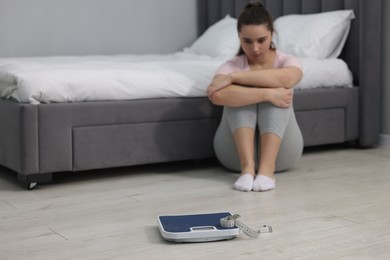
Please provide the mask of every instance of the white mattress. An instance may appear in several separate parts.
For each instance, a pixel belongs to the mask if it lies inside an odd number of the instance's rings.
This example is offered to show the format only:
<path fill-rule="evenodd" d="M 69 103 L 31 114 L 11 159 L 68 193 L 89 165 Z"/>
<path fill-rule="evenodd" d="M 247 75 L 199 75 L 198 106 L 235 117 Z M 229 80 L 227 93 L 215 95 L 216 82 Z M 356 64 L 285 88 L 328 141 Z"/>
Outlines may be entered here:
<path fill-rule="evenodd" d="M 12 98 L 20 102 L 34 103 L 91 101 L 106 100 L 126 100 L 152 98 L 185 97 L 201 97 L 206 96 L 206 90 L 218 66 L 228 59 L 227 57 L 211 57 L 204 55 L 196 55 L 191 53 L 179 52 L 174 54 L 164 55 L 128 55 L 106 56 L 76 56 L 25 58 L 0 58 L 0 93 L 3 98 Z M 304 74 L 302 81 L 295 88 L 302 89 L 320 87 L 352 87 L 352 76 L 346 65 L 342 60 L 336 59 L 322 60 L 302 59 Z"/>

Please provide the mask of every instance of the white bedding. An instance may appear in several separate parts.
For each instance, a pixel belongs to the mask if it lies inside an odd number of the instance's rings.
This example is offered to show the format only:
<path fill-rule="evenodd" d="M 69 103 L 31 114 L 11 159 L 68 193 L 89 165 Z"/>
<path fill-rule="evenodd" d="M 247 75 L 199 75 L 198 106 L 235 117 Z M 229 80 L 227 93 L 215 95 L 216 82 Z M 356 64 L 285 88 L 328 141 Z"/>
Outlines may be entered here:
<path fill-rule="evenodd" d="M 27 102 L 35 104 L 53 102 L 67 102 L 109 100 L 127 100 L 151 98 L 186 97 L 201 97 L 206 96 L 206 90 L 218 66 L 228 59 L 225 57 L 213 57 L 183 52 L 179 52 L 168 55 L 129 55 L 107 56 L 74 56 L 35 58 L 6 58 L 0 59 L 0 93 L 3 98 L 13 98 L 20 102 Z M 352 79 L 351 74 L 344 62 L 338 59 L 317 60 L 311 59 L 302 59 L 304 74 L 302 81 L 295 88 L 304 89 L 316 87 L 352 87 Z"/>

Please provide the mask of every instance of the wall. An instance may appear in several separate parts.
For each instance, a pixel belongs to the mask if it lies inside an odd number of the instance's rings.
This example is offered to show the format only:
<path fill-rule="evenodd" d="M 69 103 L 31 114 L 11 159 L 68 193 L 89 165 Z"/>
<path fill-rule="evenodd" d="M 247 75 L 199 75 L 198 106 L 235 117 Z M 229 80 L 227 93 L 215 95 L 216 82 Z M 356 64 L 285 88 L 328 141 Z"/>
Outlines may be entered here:
<path fill-rule="evenodd" d="M 390 48 L 389 50 L 390 42 L 390 18 L 388 14 L 390 13 L 390 1 L 383 1 L 383 36 L 382 38 L 383 40 L 382 44 L 383 48 L 383 79 L 382 98 L 383 96 L 382 103 L 382 122 L 381 133 L 382 131 L 381 140 L 381 145 L 388 147 L 390 147 Z"/>
<path fill-rule="evenodd" d="M 56 0 L 0 0 L 0 57 L 21 56 L 54 55 L 107 54 L 113 54 L 132 53 L 136 54 L 149 53 L 169 53 L 177 51 L 191 44 L 197 35 L 196 20 L 196 0 Z"/>

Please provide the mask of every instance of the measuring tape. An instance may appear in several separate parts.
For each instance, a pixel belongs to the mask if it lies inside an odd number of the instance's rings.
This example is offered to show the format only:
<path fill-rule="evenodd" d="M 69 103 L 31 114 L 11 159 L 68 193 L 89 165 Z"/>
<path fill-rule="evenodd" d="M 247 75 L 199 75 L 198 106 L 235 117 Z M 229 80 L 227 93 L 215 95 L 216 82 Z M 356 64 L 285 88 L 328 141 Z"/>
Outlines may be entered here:
<path fill-rule="evenodd" d="M 260 233 L 271 233 L 272 231 L 272 227 L 270 226 L 265 225 L 257 231 L 254 230 L 250 228 L 241 222 L 242 221 L 236 220 L 241 216 L 238 214 L 233 214 L 235 215 L 228 216 L 224 218 L 220 219 L 220 225 L 223 227 L 227 228 L 231 228 L 236 227 L 243 231 L 243 233 L 252 238 L 256 238 L 258 237 Z"/>

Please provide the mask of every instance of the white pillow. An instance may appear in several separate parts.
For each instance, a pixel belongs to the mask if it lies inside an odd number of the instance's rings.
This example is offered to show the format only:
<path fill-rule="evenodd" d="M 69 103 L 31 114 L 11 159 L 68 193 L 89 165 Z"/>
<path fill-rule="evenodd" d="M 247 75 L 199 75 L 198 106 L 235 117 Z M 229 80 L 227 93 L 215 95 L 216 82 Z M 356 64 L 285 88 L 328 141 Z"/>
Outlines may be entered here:
<path fill-rule="evenodd" d="M 201 54 L 215 57 L 220 56 L 224 56 L 233 57 L 238 52 L 239 48 L 239 39 L 237 31 L 237 19 L 230 17 L 228 14 L 227 16 L 210 27 L 194 42 L 190 48 L 183 49 L 185 52 L 189 52 L 197 54 Z"/>
<path fill-rule="evenodd" d="M 353 10 L 339 10 L 341 11 L 336 11 L 313 14 L 297 15 L 288 15 L 277 18 L 274 23 L 275 32 L 273 40 L 277 48 L 281 51 L 299 57 L 305 57 L 322 59 L 327 58 L 337 58 L 340 54 L 347 38 L 350 28 L 350 22 L 355 17 Z"/>

